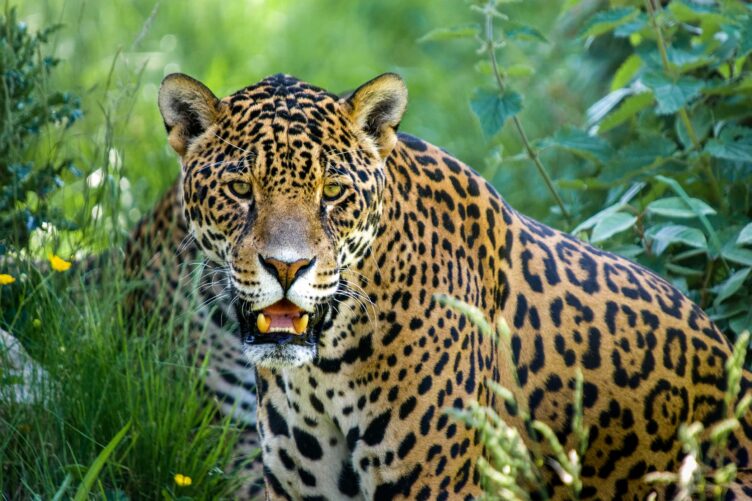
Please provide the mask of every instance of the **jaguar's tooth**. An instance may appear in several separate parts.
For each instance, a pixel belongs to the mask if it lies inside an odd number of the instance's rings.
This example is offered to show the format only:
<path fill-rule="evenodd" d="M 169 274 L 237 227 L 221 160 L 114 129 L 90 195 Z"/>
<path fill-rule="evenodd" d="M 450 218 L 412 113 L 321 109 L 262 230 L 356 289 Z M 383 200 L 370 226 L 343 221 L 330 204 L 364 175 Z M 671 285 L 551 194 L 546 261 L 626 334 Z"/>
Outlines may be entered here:
<path fill-rule="evenodd" d="M 299 335 L 306 331 L 309 321 L 309 314 L 304 314 L 297 318 L 293 318 L 292 321 L 295 331 Z"/>
<path fill-rule="evenodd" d="M 260 333 L 264 334 L 268 332 L 270 328 L 271 324 L 271 318 L 267 318 L 263 313 L 259 313 L 257 317 L 257 326 Z"/>

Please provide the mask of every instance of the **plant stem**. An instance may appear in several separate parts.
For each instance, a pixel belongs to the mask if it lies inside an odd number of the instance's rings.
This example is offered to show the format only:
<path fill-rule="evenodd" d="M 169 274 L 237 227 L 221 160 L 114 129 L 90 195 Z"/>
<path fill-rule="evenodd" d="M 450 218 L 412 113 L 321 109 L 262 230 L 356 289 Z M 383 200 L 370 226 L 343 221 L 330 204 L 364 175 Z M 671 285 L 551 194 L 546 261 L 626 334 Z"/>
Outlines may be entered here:
<path fill-rule="evenodd" d="M 658 24 L 656 17 L 656 10 L 653 0 L 644 0 L 656 37 L 659 51 L 664 70 L 675 83 L 678 77 L 674 68 L 669 61 L 667 51 L 667 45 L 661 29 Z M 701 155 L 699 161 L 702 169 L 709 181 L 712 194 L 715 203 L 720 204 L 725 208 L 726 202 L 723 196 L 718 182 L 706 157 Z M 678 115 L 686 130 L 694 149 L 701 154 L 702 146 L 687 112 L 683 105 L 678 111 Z"/>
<path fill-rule="evenodd" d="M 524 128 L 518 116 L 516 115 L 511 118 L 513 123 L 523 144 L 529 159 L 533 162 L 559 207 L 568 224 L 571 224 L 571 218 L 547 170 L 540 159 L 537 150 L 531 145 Z M 499 70 L 495 52 L 495 43 L 493 31 L 493 15 L 491 11 L 493 7 L 494 2 L 490 2 L 484 11 L 485 17 L 485 46 L 490 60 L 497 85 L 501 94 L 505 92 L 506 86 L 502 76 Z"/>

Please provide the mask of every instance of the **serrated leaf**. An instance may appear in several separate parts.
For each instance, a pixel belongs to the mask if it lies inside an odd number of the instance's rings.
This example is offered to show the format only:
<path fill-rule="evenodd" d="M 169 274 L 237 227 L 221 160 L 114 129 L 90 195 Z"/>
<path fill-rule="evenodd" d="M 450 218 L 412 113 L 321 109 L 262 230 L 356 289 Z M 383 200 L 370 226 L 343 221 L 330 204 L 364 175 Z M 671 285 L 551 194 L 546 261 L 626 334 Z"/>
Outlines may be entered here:
<path fill-rule="evenodd" d="M 713 289 L 717 295 L 714 301 L 714 305 L 718 305 L 726 299 L 734 295 L 743 285 L 752 270 L 752 268 L 745 268 L 736 272 L 723 282 Z"/>
<path fill-rule="evenodd" d="M 696 107 L 689 116 L 697 141 L 703 142 L 710 132 L 713 124 L 713 117 L 710 111 L 707 107 Z M 689 149 L 693 147 L 693 142 L 685 127 L 683 120 L 675 120 L 675 128 L 680 141 L 685 148 Z"/>
<path fill-rule="evenodd" d="M 736 242 L 739 245 L 752 244 L 752 223 L 749 223 L 744 227 L 740 233 Z"/>
<path fill-rule="evenodd" d="M 706 143 L 705 151 L 714 157 L 732 161 L 743 162 L 752 162 L 752 130 L 746 128 L 736 127 L 733 128 L 729 127 L 722 132 L 719 137 L 712 139 Z"/>
<path fill-rule="evenodd" d="M 670 47 L 667 51 L 667 56 L 670 63 L 681 73 L 685 73 L 703 66 L 713 63 L 717 61 L 714 57 L 703 52 L 704 47 L 695 48 L 692 50 Z"/>
<path fill-rule="evenodd" d="M 609 165 L 608 171 L 612 174 L 621 176 L 626 172 L 637 169 L 647 168 L 652 166 L 666 158 L 670 157 L 676 150 L 676 144 L 665 136 L 649 135 L 628 144 L 619 150 L 612 165 Z"/>
<path fill-rule="evenodd" d="M 700 20 L 707 21 L 711 21 L 716 24 L 731 23 L 730 19 L 720 14 L 713 6 L 680 0 L 671 2 L 668 7 L 676 19 L 681 22 L 690 22 Z"/>
<path fill-rule="evenodd" d="M 647 206 L 647 211 L 651 214 L 670 218 L 687 219 L 697 217 L 701 214 L 706 216 L 716 214 L 716 210 L 701 200 L 694 198 L 689 198 L 689 206 L 682 198 L 678 197 L 668 197 L 659 199 L 652 202 Z"/>
<path fill-rule="evenodd" d="M 596 223 L 591 235 L 591 242 L 596 243 L 606 240 L 614 235 L 627 230 L 633 226 L 637 220 L 636 216 L 622 212 L 615 212 L 608 215 Z"/>
<path fill-rule="evenodd" d="M 611 84 L 611 89 L 612 91 L 626 86 L 637 73 L 643 64 L 642 60 L 637 54 L 631 54 L 619 67 L 614 74 Z"/>
<path fill-rule="evenodd" d="M 603 163 L 607 162 L 613 155 L 613 150 L 608 142 L 597 136 L 591 135 L 586 132 L 576 128 L 567 126 L 559 130 L 551 137 L 544 139 L 541 143 L 542 148 L 554 146 L 562 148 L 584 157 L 588 159 Z"/>
<path fill-rule="evenodd" d="M 477 89 L 470 102 L 471 109 L 479 119 L 481 127 L 486 137 L 492 137 L 501 130 L 506 121 L 517 114 L 522 108 L 522 98 L 518 93 L 509 91 L 501 95 L 497 92 L 481 89 Z"/>
<path fill-rule="evenodd" d="M 675 225 L 671 224 L 662 227 L 656 232 L 650 236 L 653 241 L 653 250 L 656 255 L 661 255 L 668 246 L 677 243 L 682 243 L 693 248 L 707 249 L 707 241 L 705 235 L 698 229 L 682 225 Z"/>
<path fill-rule="evenodd" d="M 508 22 L 507 24 L 509 27 L 504 30 L 504 34 L 507 38 L 532 41 L 538 41 L 548 43 L 547 38 L 538 30 L 531 26 L 515 22 Z"/>
<path fill-rule="evenodd" d="M 735 247 L 730 247 L 722 249 L 721 254 L 726 260 L 739 264 L 748 266 L 752 266 L 752 251 L 746 249 Z"/>
<path fill-rule="evenodd" d="M 652 90 L 658 105 L 655 111 L 657 115 L 673 114 L 697 97 L 704 86 L 703 82 L 692 77 L 686 76 L 682 76 L 675 82 L 663 73 L 655 72 L 649 72 L 641 78 L 643 84 L 647 87 Z"/>
<path fill-rule="evenodd" d="M 615 28 L 613 32 L 614 37 L 619 38 L 626 38 L 631 36 L 637 34 L 648 26 L 648 18 L 646 14 L 641 11 L 636 18 Z"/>
<path fill-rule="evenodd" d="M 637 18 L 640 11 L 632 7 L 625 7 L 599 12 L 590 18 L 581 32 L 581 36 L 586 37 L 597 36 L 608 32 Z"/>
<path fill-rule="evenodd" d="M 650 92 L 643 92 L 643 93 L 630 96 L 623 101 L 619 107 L 604 118 L 598 125 L 598 129 L 599 133 L 604 133 L 623 123 L 633 117 L 638 113 L 652 104 L 654 95 Z"/>
<path fill-rule="evenodd" d="M 476 23 L 470 23 L 451 27 L 437 28 L 427 33 L 417 40 L 418 43 L 453 40 L 467 38 L 474 38 L 479 32 L 479 25 Z"/>

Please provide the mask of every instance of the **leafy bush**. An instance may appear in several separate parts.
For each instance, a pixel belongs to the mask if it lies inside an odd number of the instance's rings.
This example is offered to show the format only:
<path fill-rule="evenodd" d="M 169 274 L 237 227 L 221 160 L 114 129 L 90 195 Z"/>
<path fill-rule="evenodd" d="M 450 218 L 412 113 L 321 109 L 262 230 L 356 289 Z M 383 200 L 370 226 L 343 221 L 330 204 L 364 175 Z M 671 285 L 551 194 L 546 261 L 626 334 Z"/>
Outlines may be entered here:
<path fill-rule="evenodd" d="M 77 97 L 54 90 L 48 81 L 58 61 L 47 56 L 54 27 L 33 34 L 16 17 L 15 10 L 7 8 L 0 20 L 0 263 L 0 328 L 13 334 L 49 377 L 39 379 L 24 367 L 11 372 L 8 347 L 0 340 L 0 499 L 155 499 L 213 499 L 229 497 L 237 488 L 238 476 L 228 469 L 240 430 L 220 414 L 203 387 L 207 370 L 196 359 L 186 317 L 174 311 L 167 297 L 157 297 L 157 308 L 163 315 L 132 315 L 124 306 L 124 298 L 136 285 L 126 279 L 116 254 L 88 261 L 99 265 L 92 275 L 83 263 L 76 267 L 57 256 L 51 256 L 50 263 L 22 259 L 48 247 L 64 247 L 66 259 L 83 242 L 97 241 L 91 234 L 104 233 L 106 245 L 117 246 L 119 225 L 121 180 L 110 174 L 116 121 L 127 122 L 126 110 L 140 81 L 130 78 L 130 87 L 108 94 L 98 103 L 106 121 L 88 148 L 75 148 L 68 127 L 82 116 Z M 62 157 L 73 150 L 85 165 L 102 165 L 98 183 L 82 180 L 72 162 Z M 62 199 L 73 192 L 75 207 L 64 214 Z M 80 227 L 76 229 L 66 213 L 84 213 Z M 97 207 L 101 217 L 87 217 Z M 90 219 L 103 223 L 99 229 Z"/>
<path fill-rule="evenodd" d="M 703 307 L 720 327 L 736 336 L 752 324 L 752 247 L 752 86 L 752 8 L 743 1 L 699 2 L 675 0 L 662 7 L 647 0 L 643 9 L 633 6 L 617 8 L 595 14 L 583 29 L 584 36 L 610 36 L 628 39 L 632 52 L 612 76 L 611 92 L 589 108 L 588 134 L 572 128 L 549 141 L 551 146 L 567 148 L 591 159 L 592 172 L 573 183 L 586 190 L 595 189 L 606 194 L 599 211 L 573 230 L 605 248 L 630 256 L 659 272 Z"/>
<path fill-rule="evenodd" d="M 58 27 L 51 27 L 35 34 L 30 33 L 26 25 L 17 20 L 15 8 L 9 8 L 6 3 L 5 13 L 0 19 L 0 255 L 4 254 L 9 244 L 24 248 L 28 243 L 32 231 L 47 223 L 63 228 L 71 228 L 71 224 L 48 201 L 49 196 L 64 183 L 60 176 L 65 172 L 78 175 L 77 170 L 70 160 L 42 160 L 38 162 L 29 159 L 33 142 L 45 128 L 52 126 L 66 128 L 82 116 L 78 98 L 66 92 L 51 91 L 48 87 L 48 79 L 58 60 L 44 55 L 50 36 Z"/>
<path fill-rule="evenodd" d="M 664 276 L 706 310 L 714 321 L 729 334 L 736 335 L 752 324 L 752 174 L 752 6 L 740 0 L 706 1 L 612 1 L 613 8 L 597 11 L 580 24 L 579 38 L 586 47 L 605 37 L 621 45 L 611 75 L 609 92 L 589 107 L 585 123 L 569 124 L 547 137 L 529 140 L 519 117 L 524 98 L 512 88 L 519 73 L 496 62 L 498 49 L 513 44 L 547 43 L 545 37 L 535 28 L 514 22 L 498 9 L 509 0 L 475 2 L 471 7 L 483 17 L 483 25 L 437 30 L 423 38 L 427 41 L 475 35 L 490 64 L 479 66 L 493 77 L 494 88 L 478 88 L 470 104 L 485 133 L 493 139 L 508 121 L 519 134 L 525 155 L 539 171 L 549 189 L 561 227 L 590 242 L 633 259 Z M 566 152 L 568 178 L 551 182 L 544 159 L 552 151 Z M 569 1 L 562 14 L 587 7 L 586 2 Z M 501 25 L 501 36 L 494 33 L 495 23 Z"/>

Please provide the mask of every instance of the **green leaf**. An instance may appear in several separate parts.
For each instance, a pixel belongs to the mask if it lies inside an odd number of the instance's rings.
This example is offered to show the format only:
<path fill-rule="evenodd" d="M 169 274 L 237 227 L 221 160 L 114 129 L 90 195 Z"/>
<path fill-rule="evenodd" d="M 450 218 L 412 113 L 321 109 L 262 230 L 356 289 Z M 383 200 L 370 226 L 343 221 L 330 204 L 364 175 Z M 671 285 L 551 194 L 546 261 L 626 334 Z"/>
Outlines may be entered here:
<path fill-rule="evenodd" d="M 686 219 L 698 217 L 701 214 L 706 216 L 716 214 L 716 210 L 701 200 L 694 198 L 689 199 L 690 206 L 680 197 L 669 197 L 656 200 L 650 203 L 647 207 L 647 211 L 651 214 L 671 218 Z"/>
<path fill-rule="evenodd" d="M 714 305 L 717 306 L 726 299 L 734 295 L 743 285 L 752 270 L 752 268 L 744 268 L 734 273 L 726 280 L 713 289 L 717 295 L 714 301 Z"/>
<path fill-rule="evenodd" d="M 709 109 L 703 106 L 699 106 L 694 109 L 690 115 L 690 121 L 695 132 L 696 137 L 698 141 L 702 142 L 709 134 L 713 124 L 713 117 Z M 683 120 L 675 120 L 675 127 L 677 134 L 682 144 L 685 148 L 690 149 L 694 146 L 691 138 L 688 133 L 684 124 Z"/>
<path fill-rule="evenodd" d="M 527 77 L 531 76 L 535 74 L 535 70 L 532 66 L 524 64 L 513 64 L 504 68 L 504 73 L 511 77 Z"/>
<path fill-rule="evenodd" d="M 627 96 L 631 95 L 633 91 L 627 88 L 621 88 L 611 92 L 597 101 L 587 109 L 586 113 L 587 119 L 587 126 L 588 128 L 600 121 Z"/>
<path fill-rule="evenodd" d="M 736 263 L 748 266 L 752 266 L 752 251 L 746 249 L 735 247 L 730 247 L 722 249 L 721 254 L 726 260 Z"/>
<path fill-rule="evenodd" d="M 591 135 L 584 131 L 570 126 L 567 126 L 557 131 L 552 137 L 542 140 L 540 144 L 541 148 L 552 147 L 559 147 L 569 151 L 590 160 L 600 163 L 605 163 L 613 156 L 613 150 L 608 142 L 597 136 Z"/>
<path fill-rule="evenodd" d="M 511 21 L 506 23 L 509 27 L 504 30 L 504 34 L 507 38 L 519 40 L 538 41 L 548 43 L 548 39 L 538 30 L 531 26 Z"/>
<path fill-rule="evenodd" d="M 660 255 L 670 245 L 676 243 L 682 243 L 693 248 L 707 249 L 707 241 L 705 236 L 700 230 L 686 226 L 670 224 L 662 227 L 655 233 L 649 231 L 648 235 L 653 241 L 653 250 L 656 255 Z"/>
<path fill-rule="evenodd" d="M 702 211 L 695 211 L 705 231 L 709 235 L 711 245 L 708 250 L 708 254 L 712 259 L 716 259 L 720 251 L 721 245 L 718 235 L 713 226 Z M 676 180 L 662 175 L 657 175 L 653 178 L 659 182 L 668 186 L 681 198 L 685 205 L 694 209 L 695 207 L 693 200 Z"/>
<path fill-rule="evenodd" d="M 740 33 L 740 44 L 738 57 L 743 57 L 749 54 L 752 50 L 752 16 L 748 17 L 744 26 Z"/>
<path fill-rule="evenodd" d="M 522 108 L 522 99 L 519 93 L 508 91 L 501 95 L 498 92 L 481 89 L 477 89 L 470 102 L 471 109 L 479 119 L 481 127 L 486 137 L 492 137 L 501 130 L 505 122 L 510 118 L 516 115 Z"/>
<path fill-rule="evenodd" d="M 115 449 L 125 436 L 132 424 L 129 420 L 101 451 L 87 471 L 74 497 L 74 501 L 84 501 L 89 499 L 89 494 L 100 472 Z"/>
<path fill-rule="evenodd" d="M 713 313 L 709 315 L 714 322 L 728 318 L 750 311 L 749 305 L 738 301 L 727 303 L 713 307 Z"/>
<path fill-rule="evenodd" d="M 749 223 L 742 229 L 736 242 L 739 245 L 752 244 L 752 223 Z"/>
<path fill-rule="evenodd" d="M 586 37 L 597 36 L 608 32 L 616 28 L 633 20 L 638 17 L 640 11 L 632 7 L 625 7 L 599 12 L 590 18 L 581 32 L 581 36 Z"/>
<path fill-rule="evenodd" d="M 624 174 L 633 170 L 651 167 L 665 159 L 670 157 L 676 152 L 676 144 L 667 137 L 658 135 L 646 135 L 646 136 L 628 144 L 619 150 L 612 165 L 609 165 L 607 170 L 610 177 L 618 176 L 622 177 Z"/>
<path fill-rule="evenodd" d="M 675 113 L 699 95 L 704 85 L 703 82 L 692 77 L 686 76 L 682 76 L 675 82 L 663 73 L 655 72 L 651 72 L 644 75 L 641 79 L 644 85 L 652 90 L 658 105 L 655 111 L 659 115 L 671 114 Z"/>
<path fill-rule="evenodd" d="M 575 235 L 594 227 L 598 223 L 610 215 L 615 213 L 620 210 L 624 205 L 620 203 L 617 203 L 602 210 L 590 217 L 586 220 L 578 225 L 571 233 Z"/>
<path fill-rule="evenodd" d="M 619 38 L 625 38 L 631 36 L 631 35 L 644 29 L 648 26 L 648 18 L 646 14 L 640 12 L 636 18 L 615 28 L 613 32 L 614 37 Z"/>
<path fill-rule="evenodd" d="M 633 117 L 642 110 L 653 104 L 653 94 L 650 92 L 644 92 L 640 94 L 633 95 L 623 100 L 619 107 L 604 118 L 598 125 L 598 133 L 604 133 L 623 123 Z"/>
<path fill-rule="evenodd" d="M 691 268 L 684 266 L 678 265 L 671 263 L 666 263 L 666 269 L 674 274 L 679 275 L 686 277 L 701 277 L 704 275 L 703 271 L 699 270 L 695 268 Z"/>
<path fill-rule="evenodd" d="M 474 38 L 479 32 L 480 26 L 476 23 L 469 23 L 451 27 L 439 28 L 433 30 L 427 33 L 417 40 L 418 43 L 434 42 L 468 38 Z"/>
<path fill-rule="evenodd" d="M 645 250 L 643 246 L 634 244 L 629 244 L 625 245 L 620 245 L 609 249 L 616 254 L 620 256 L 628 258 L 634 260 L 641 255 L 644 254 Z"/>
<path fill-rule="evenodd" d="M 636 216 L 622 212 L 617 212 L 609 214 L 598 222 L 593 229 L 590 241 L 594 243 L 606 240 L 614 235 L 627 230 L 633 226 L 637 220 Z"/>
<path fill-rule="evenodd" d="M 712 21 L 717 24 L 730 23 L 730 19 L 718 13 L 717 9 L 712 6 L 707 6 L 697 3 L 680 0 L 670 2 L 668 7 L 675 19 L 681 22 L 704 21 Z"/>
<path fill-rule="evenodd" d="M 718 62 L 716 58 L 703 52 L 704 47 L 696 48 L 692 50 L 686 50 L 672 47 L 666 50 L 669 61 L 679 73 L 685 73 L 703 66 Z"/>
<path fill-rule="evenodd" d="M 752 130 L 746 128 L 736 127 L 729 127 L 722 132 L 719 137 L 712 139 L 706 143 L 705 151 L 713 157 L 732 161 L 743 162 L 752 162 Z"/>
<path fill-rule="evenodd" d="M 612 91 L 626 86 L 637 73 L 643 64 L 642 58 L 635 54 L 631 54 L 619 67 L 614 74 L 611 84 L 611 89 Z"/>

